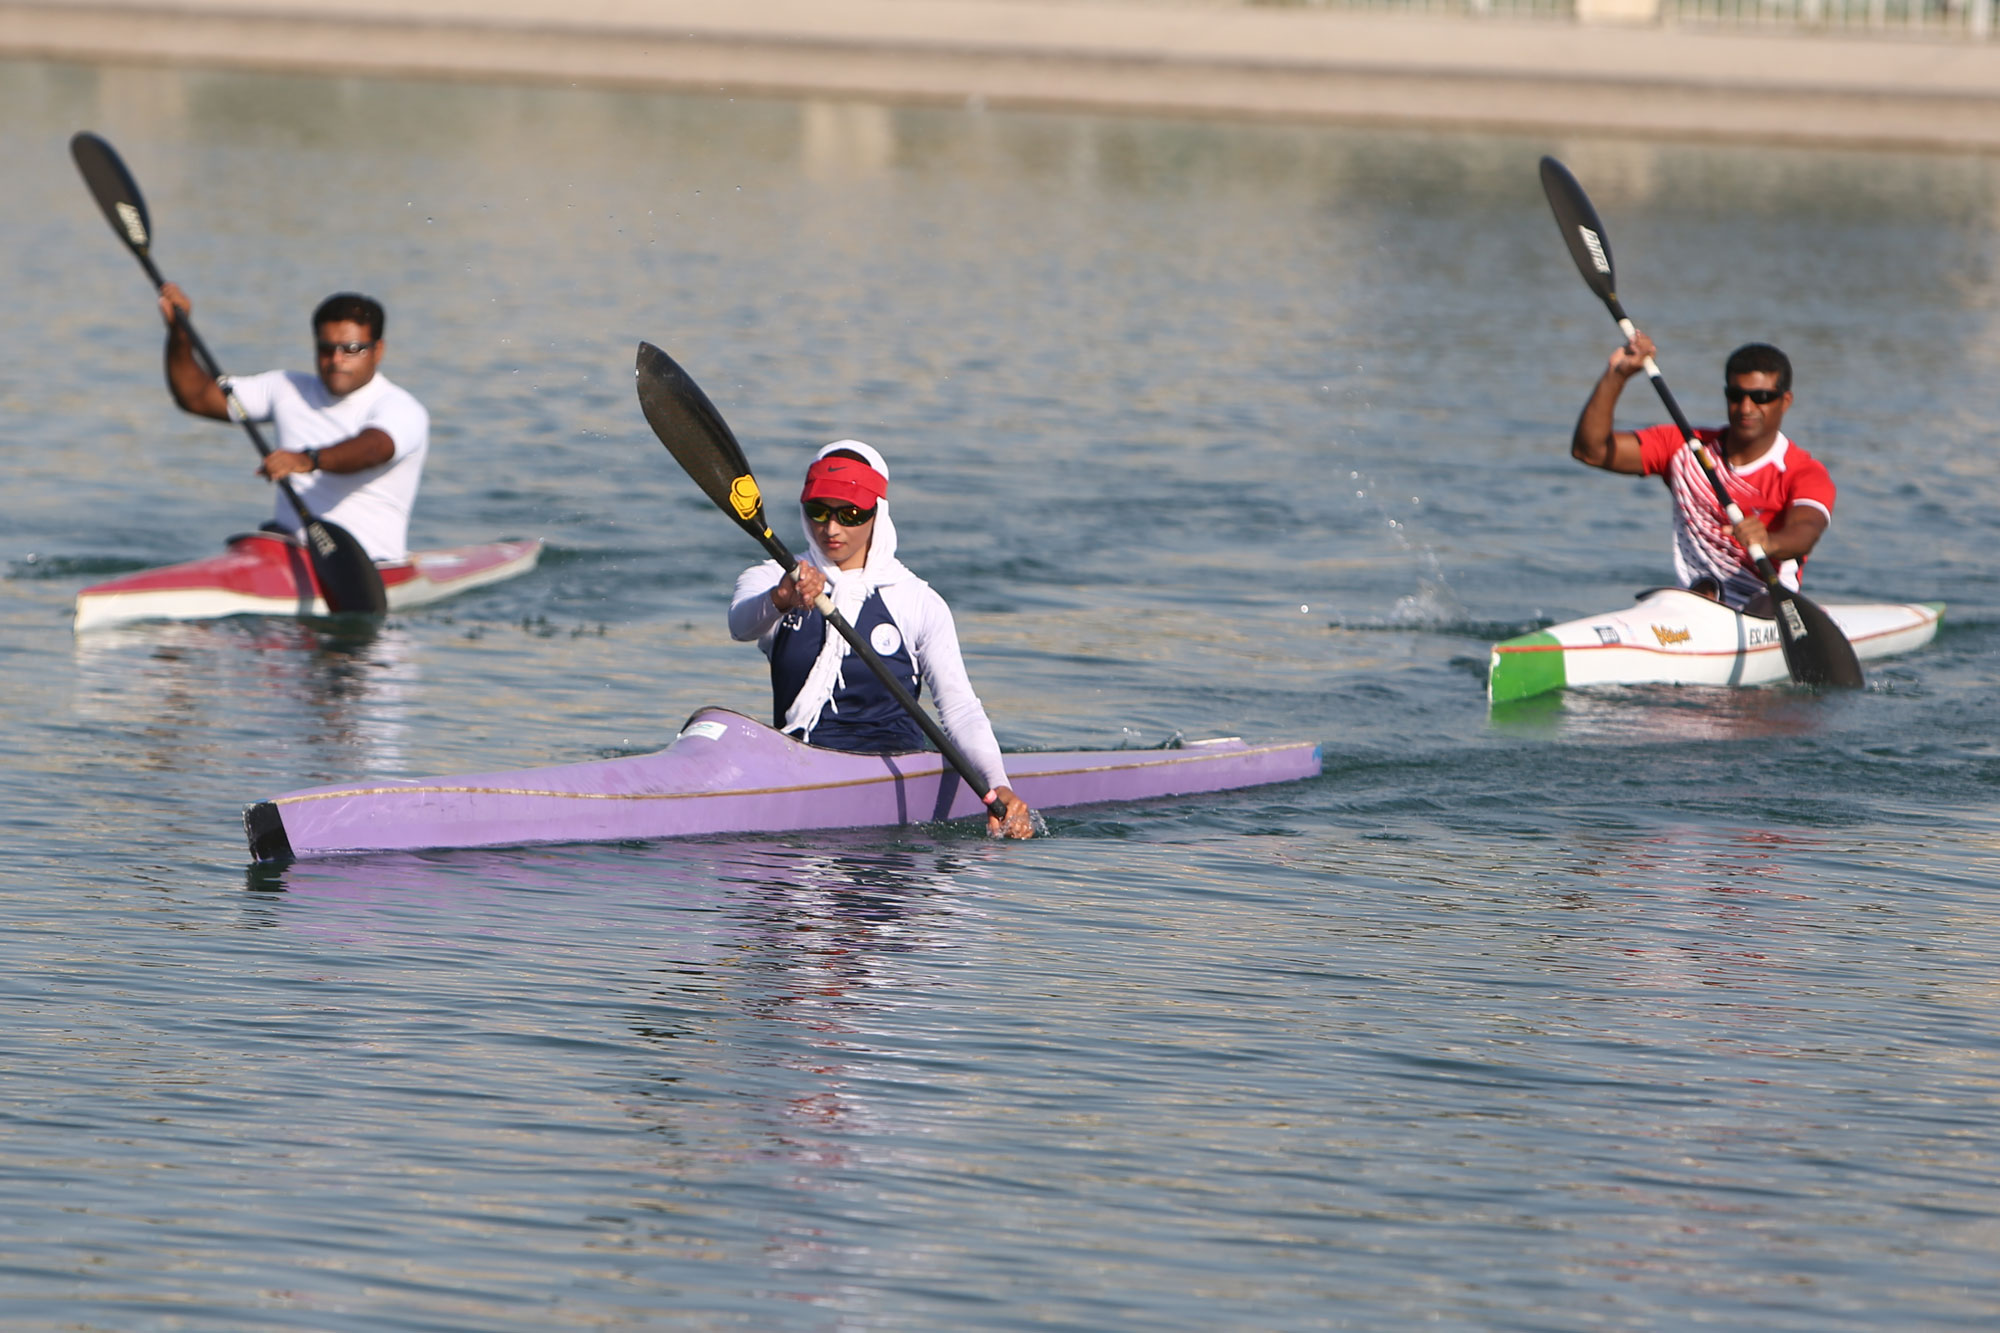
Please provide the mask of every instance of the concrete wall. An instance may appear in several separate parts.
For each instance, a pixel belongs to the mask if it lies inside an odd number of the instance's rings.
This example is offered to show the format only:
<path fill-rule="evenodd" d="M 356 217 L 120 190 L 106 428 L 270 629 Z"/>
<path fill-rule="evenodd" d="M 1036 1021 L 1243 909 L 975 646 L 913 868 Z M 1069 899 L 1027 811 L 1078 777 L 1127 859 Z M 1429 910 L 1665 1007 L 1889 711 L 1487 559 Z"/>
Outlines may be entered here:
<path fill-rule="evenodd" d="M 278 0 L 0 0 L 0 54 L 24 57 L 618 85 L 714 92 L 801 94 L 1216 115 L 1894 145 L 2000 147 L 2000 46 L 1976 42 L 1684 29 L 1649 21 L 1650 0 L 1590 0 L 1582 7 L 1607 23 L 1491 18 L 1429 18 L 1211 0 L 537 0 L 345 0 L 338 6 Z"/>

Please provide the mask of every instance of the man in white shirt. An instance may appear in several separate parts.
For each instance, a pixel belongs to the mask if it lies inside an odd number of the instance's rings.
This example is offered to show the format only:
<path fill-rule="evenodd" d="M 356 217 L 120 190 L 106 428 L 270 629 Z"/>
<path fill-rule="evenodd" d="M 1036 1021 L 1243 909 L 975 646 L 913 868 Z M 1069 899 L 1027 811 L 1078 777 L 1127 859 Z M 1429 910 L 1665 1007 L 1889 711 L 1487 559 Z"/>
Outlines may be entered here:
<path fill-rule="evenodd" d="M 378 564 L 407 558 L 407 529 L 428 447 L 428 413 L 414 397 L 377 371 L 384 352 L 385 315 L 378 301 L 352 293 L 339 293 L 322 302 L 311 319 L 316 339 L 316 375 L 275 370 L 248 377 L 229 377 L 228 387 L 249 420 L 274 423 L 278 446 L 261 462 L 257 472 L 271 481 L 286 477 L 309 512 L 348 530 Z M 191 311 L 191 301 L 179 286 L 169 282 L 161 288 L 160 310 L 168 326 L 165 373 L 175 402 L 185 411 L 219 420 L 231 420 L 225 388 L 199 368 L 184 326 L 173 315 Z M 291 506 L 278 495 L 270 528 L 296 533 L 301 525 Z"/>

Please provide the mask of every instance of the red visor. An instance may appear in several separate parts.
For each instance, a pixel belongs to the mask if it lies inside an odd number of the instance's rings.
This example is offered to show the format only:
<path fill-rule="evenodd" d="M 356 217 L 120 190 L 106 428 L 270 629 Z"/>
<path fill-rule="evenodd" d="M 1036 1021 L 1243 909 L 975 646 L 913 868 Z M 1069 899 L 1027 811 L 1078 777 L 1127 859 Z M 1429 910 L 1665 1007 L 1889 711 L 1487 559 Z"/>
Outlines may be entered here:
<path fill-rule="evenodd" d="M 816 461 L 809 469 L 800 502 L 819 500 L 851 504 L 864 509 L 872 509 L 886 496 L 887 480 L 866 463 L 849 457 L 830 456 Z"/>

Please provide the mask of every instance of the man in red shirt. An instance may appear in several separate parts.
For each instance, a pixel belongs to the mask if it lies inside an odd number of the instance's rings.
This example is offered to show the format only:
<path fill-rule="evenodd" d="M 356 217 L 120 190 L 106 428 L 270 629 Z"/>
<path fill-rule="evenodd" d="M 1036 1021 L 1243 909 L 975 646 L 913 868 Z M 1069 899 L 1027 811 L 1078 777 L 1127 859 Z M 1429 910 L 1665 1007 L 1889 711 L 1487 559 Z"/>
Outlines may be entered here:
<path fill-rule="evenodd" d="M 1625 384 L 1656 351 L 1651 339 L 1635 329 L 1632 340 L 1612 353 L 1606 370 L 1583 409 L 1573 435 L 1572 454 L 1579 461 L 1619 473 L 1662 476 L 1676 501 L 1675 562 L 1681 585 L 1740 609 L 1769 616 L 1768 595 L 1745 547 L 1759 543 L 1776 566 L 1783 585 L 1797 591 L 1805 559 L 1829 524 L 1836 490 L 1825 467 L 1781 432 L 1782 419 L 1793 401 L 1791 364 L 1783 352 L 1769 344 L 1750 343 L 1733 352 L 1724 366 L 1729 426 L 1720 430 L 1701 429 L 1696 432 L 1722 462 L 1721 480 L 1746 517 L 1732 527 L 1678 427 L 1666 423 L 1635 432 L 1613 430 L 1614 409 Z"/>

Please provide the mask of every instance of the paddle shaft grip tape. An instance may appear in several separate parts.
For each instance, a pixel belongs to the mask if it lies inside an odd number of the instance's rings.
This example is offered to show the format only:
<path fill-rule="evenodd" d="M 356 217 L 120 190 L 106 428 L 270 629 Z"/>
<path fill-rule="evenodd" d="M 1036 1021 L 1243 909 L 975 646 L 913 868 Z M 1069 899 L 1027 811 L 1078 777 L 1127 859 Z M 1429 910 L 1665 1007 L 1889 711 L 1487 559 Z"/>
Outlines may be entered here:
<path fill-rule="evenodd" d="M 1645 358 L 1644 367 L 1657 393 L 1683 437 L 1687 446 L 1695 455 L 1709 481 L 1718 502 L 1724 509 L 1732 524 L 1742 522 L 1744 515 L 1723 484 L 1715 460 L 1698 436 L 1665 382 L 1663 374 L 1653 357 Z M 1775 590 L 1779 585 L 1777 569 L 1760 544 L 1751 543 L 1746 548 L 1761 577 Z M 1605 299 L 1628 342 L 1637 334 L 1636 328 L 1614 295 Z"/>
<path fill-rule="evenodd" d="M 860 634 L 837 608 L 830 594 L 823 591 L 813 604 L 917 723 L 942 756 L 958 773 L 975 795 L 984 795 L 986 781 L 959 747 L 927 713 Z M 767 527 L 754 534 L 783 569 L 795 570 L 799 563 L 786 546 Z M 1004 821 L 1007 815 L 1006 803 L 996 800 L 984 806 L 993 818 Z"/>

